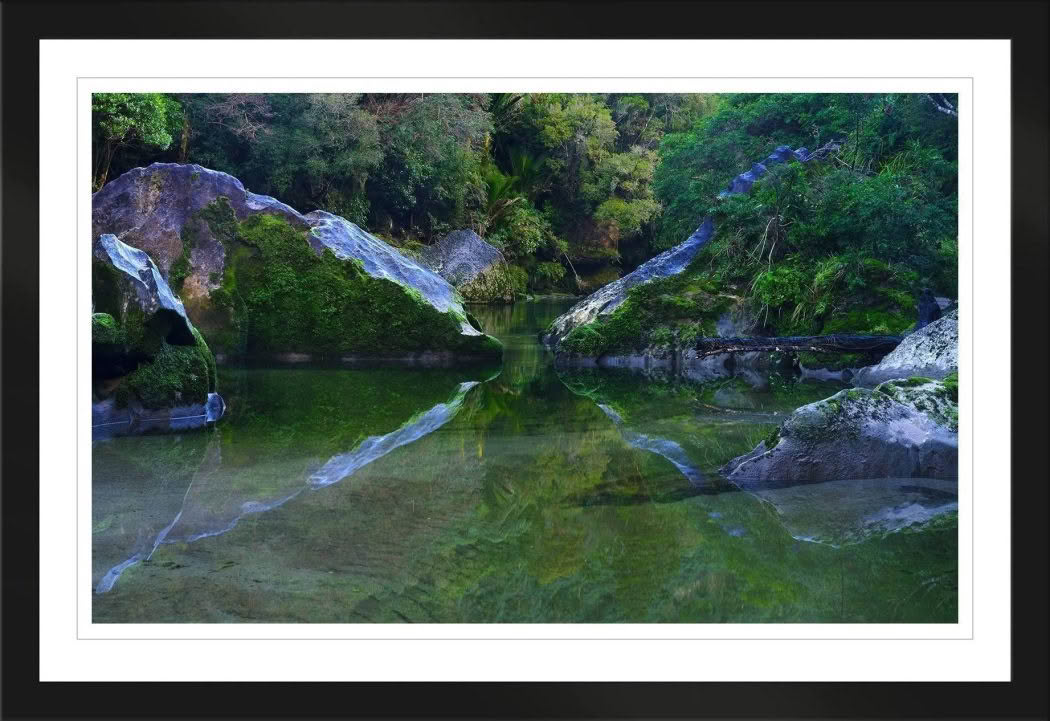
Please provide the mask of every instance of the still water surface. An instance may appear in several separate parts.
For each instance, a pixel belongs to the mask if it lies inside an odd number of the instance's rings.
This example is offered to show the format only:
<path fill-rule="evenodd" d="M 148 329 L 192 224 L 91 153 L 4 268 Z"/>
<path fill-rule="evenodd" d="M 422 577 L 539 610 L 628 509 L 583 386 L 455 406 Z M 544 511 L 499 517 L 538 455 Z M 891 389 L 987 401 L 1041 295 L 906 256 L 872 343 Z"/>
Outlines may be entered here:
<path fill-rule="evenodd" d="M 956 483 L 926 479 L 843 481 L 742 493 L 721 479 L 716 470 L 731 458 L 749 450 L 795 407 L 833 394 L 841 386 L 774 378 L 772 383 L 728 377 L 701 385 L 610 370 L 559 371 L 535 336 L 570 304 L 548 301 L 471 310 L 507 346 L 503 368 L 419 369 L 220 368 L 220 388 L 229 406 L 216 428 L 193 433 L 109 439 L 93 443 L 93 618 L 99 622 L 955 622 L 957 613 Z"/>

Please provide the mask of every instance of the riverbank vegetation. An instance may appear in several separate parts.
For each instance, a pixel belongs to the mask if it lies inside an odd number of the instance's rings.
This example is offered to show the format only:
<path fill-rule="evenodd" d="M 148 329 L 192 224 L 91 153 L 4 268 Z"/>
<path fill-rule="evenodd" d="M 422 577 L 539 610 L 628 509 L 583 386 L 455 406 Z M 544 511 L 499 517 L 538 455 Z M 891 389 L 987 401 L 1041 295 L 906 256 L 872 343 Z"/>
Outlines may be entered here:
<path fill-rule="evenodd" d="M 781 335 L 842 332 L 899 334 L 915 323 L 917 294 L 925 287 L 942 296 L 955 297 L 957 257 L 957 120 L 951 95 L 935 103 L 926 94 L 493 94 L 96 94 L 93 100 L 97 185 L 133 167 L 157 161 L 192 163 L 234 174 L 252 191 L 271 195 L 304 211 L 320 208 L 343 216 L 412 255 L 458 228 L 471 228 L 504 253 L 509 265 L 501 274 L 502 296 L 550 292 L 588 293 L 684 240 L 708 214 L 716 220 L 716 234 L 685 274 L 653 302 L 653 289 L 639 289 L 610 322 L 605 342 L 586 330 L 588 347 L 642 346 L 666 336 L 704 332 L 712 308 L 730 303 L 751 313 L 760 331 Z M 831 141 L 837 149 L 815 163 L 789 162 L 771 169 L 747 194 L 718 199 L 730 180 L 780 145 L 816 149 Z M 639 336 L 621 339 L 624 326 L 645 328 Z M 703 288 L 699 301 L 686 289 Z"/>

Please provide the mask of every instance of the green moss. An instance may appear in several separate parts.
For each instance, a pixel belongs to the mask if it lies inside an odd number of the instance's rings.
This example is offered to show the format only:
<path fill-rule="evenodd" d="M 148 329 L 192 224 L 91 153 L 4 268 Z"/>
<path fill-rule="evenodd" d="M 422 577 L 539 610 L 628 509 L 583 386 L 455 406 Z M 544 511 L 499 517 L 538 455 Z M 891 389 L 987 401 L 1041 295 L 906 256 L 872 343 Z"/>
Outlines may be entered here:
<path fill-rule="evenodd" d="M 214 387 L 214 368 L 210 367 L 206 356 L 198 345 L 188 346 L 177 346 L 164 343 L 152 360 L 142 364 L 124 379 L 117 393 L 117 406 L 126 406 L 132 396 L 146 408 L 153 409 L 204 402 L 210 389 Z M 203 349 L 208 350 L 202 340 Z"/>
<path fill-rule="evenodd" d="M 499 264 L 479 273 L 473 280 L 459 287 L 459 292 L 465 301 L 479 303 L 510 303 L 519 298 L 524 297 L 526 290 L 527 275 L 525 270 L 517 266 L 505 264 Z"/>
<path fill-rule="evenodd" d="M 889 310 L 867 309 L 855 309 L 848 312 L 836 314 L 825 321 L 822 330 L 823 334 L 852 333 L 883 335 L 897 335 L 911 328 L 915 322 L 913 315 Z"/>
<path fill-rule="evenodd" d="M 934 382 L 931 378 L 914 376 L 909 378 L 896 381 L 896 385 L 905 388 L 922 386 Z"/>
<path fill-rule="evenodd" d="M 209 392 L 215 392 L 217 384 L 217 369 L 214 356 L 200 332 L 195 327 L 192 330 L 195 341 L 195 346 L 197 350 L 205 360 L 208 372 L 207 382 Z"/>
<path fill-rule="evenodd" d="M 954 403 L 958 403 L 958 371 L 953 371 L 941 381 L 941 386 L 938 392 L 950 399 Z"/>
<path fill-rule="evenodd" d="M 729 307 L 732 299 L 719 292 L 719 286 L 695 269 L 688 269 L 681 274 L 650 281 L 631 288 L 625 300 L 609 316 L 575 328 L 562 341 L 559 347 L 561 351 L 595 357 L 611 353 L 641 350 L 650 345 L 672 345 L 684 348 L 706 333 L 714 334 L 716 321 Z"/>
<path fill-rule="evenodd" d="M 797 354 L 799 362 L 809 369 L 816 369 L 820 368 L 835 371 L 851 368 L 857 368 L 872 364 L 877 360 L 873 357 L 862 353 L 839 353 L 802 351 Z"/>
<path fill-rule="evenodd" d="M 486 336 L 464 336 L 460 325 L 469 319 L 452 312 L 440 313 L 417 290 L 387 279 L 368 276 L 359 260 L 337 258 L 327 248 L 318 258 L 307 241 L 305 230 L 296 228 L 278 216 L 259 214 L 237 223 L 228 204 L 213 204 L 201 212 L 215 234 L 229 244 L 223 286 L 210 294 L 213 304 L 230 310 L 233 319 L 228 329 L 213 336 L 222 347 L 245 353 L 307 352 L 333 356 L 349 355 L 374 356 L 409 354 L 421 351 L 451 351 L 467 355 L 490 357 L 502 354 L 502 344 Z"/>
<path fill-rule="evenodd" d="M 123 303 L 123 289 L 121 277 L 123 274 L 109 263 L 93 258 L 92 263 L 92 299 L 95 310 L 100 313 L 106 313 L 118 319 L 121 315 Z"/>
<path fill-rule="evenodd" d="M 124 341 L 124 335 L 122 330 L 117 323 L 113 316 L 107 313 L 94 313 L 92 316 L 92 341 L 93 345 L 105 345 L 114 346 L 123 345 Z"/>
<path fill-rule="evenodd" d="M 767 450 L 774 448 L 778 444 L 780 439 L 781 428 L 779 425 L 774 428 L 764 440 Z"/>
<path fill-rule="evenodd" d="M 191 250 L 190 246 L 184 243 L 182 252 L 178 259 L 173 263 L 169 271 L 168 279 L 169 285 L 173 292 L 179 293 L 183 286 L 185 279 L 189 274 L 191 269 L 190 264 L 190 258 Z"/>

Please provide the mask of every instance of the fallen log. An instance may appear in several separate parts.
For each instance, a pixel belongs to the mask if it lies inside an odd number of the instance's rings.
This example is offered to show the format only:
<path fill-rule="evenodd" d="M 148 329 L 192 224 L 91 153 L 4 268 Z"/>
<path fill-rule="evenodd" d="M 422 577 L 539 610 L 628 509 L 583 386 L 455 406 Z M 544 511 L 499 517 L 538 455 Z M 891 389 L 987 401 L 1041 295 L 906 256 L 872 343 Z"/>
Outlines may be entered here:
<path fill-rule="evenodd" d="M 702 357 L 724 353 L 745 352 L 775 352 L 798 351 L 848 353 L 870 352 L 875 353 L 889 353 L 903 340 L 904 336 L 856 335 L 833 334 L 818 336 L 726 338 L 708 337 L 698 339 L 696 345 L 697 356 Z"/>

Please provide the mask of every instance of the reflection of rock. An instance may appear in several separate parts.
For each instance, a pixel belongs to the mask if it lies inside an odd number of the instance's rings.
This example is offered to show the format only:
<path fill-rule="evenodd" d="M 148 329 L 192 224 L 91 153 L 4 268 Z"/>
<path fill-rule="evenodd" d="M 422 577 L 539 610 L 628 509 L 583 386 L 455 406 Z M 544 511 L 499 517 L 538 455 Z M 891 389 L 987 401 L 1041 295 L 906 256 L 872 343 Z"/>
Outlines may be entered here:
<path fill-rule="evenodd" d="M 352 474 L 361 467 L 389 453 L 397 448 L 412 442 L 438 429 L 454 417 L 462 405 L 466 393 L 479 383 L 475 382 L 463 382 L 449 403 L 438 404 L 424 413 L 415 420 L 388 434 L 366 438 L 353 452 L 332 457 L 323 467 L 309 476 L 309 483 L 314 489 L 333 484 Z"/>
<path fill-rule="evenodd" d="M 96 240 L 93 256 L 93 313 L 92 317 L 93 393 L 92 425 L 95 438 L 158 430 L 184 430 L 215 421 L 222 415 L 223 404 L 216 392 L 215 362 L 210 350 L 187 316 L 182 301 L 173 293 L 154 262 L 145 252 L 125 244 L 112 235 L 104 234 Z"/>
<path fill-rule="evenodd" d="M 923 524 L 942 514 L 957 510 L 957 482 L 952 480 L 879 478 L 820 482 L 776 488 L 752 488 L 751 492 L 775 508 L 791 535 L 797 539 L 838 545 L 861 541 L 875 534 L 891 532 L 917 524 Z"/>
<path fill-rule="evenodd" d="M 366 437 L 350 452 L 334 456 L 304 478 L 300 461 L 289 459 L 267 465 L 267 478 L 254 480 L 258 485 L 248 484 L 246 492 L 238 489 L 237 466 L 225 470 L 218 455 L 221 445 L 217 439 L 210 445 L 207 457 L 193 477 L 184 495 L 181 507 L 170 522 L 156 533 L 139 534 L 139 547 L 124 561 L 110 569 L 96 584 L 96 593 L 108 592 L 126 568 L 150 557 L 161 544 L 187 543 L 229 532 L 247 515 L 262 513 L 280 507 L 305 491 L 319 489 L 336 483 L 352 475 L 358 470 L 397 449 L 430 434 L 450 421 L 459 411 L 468 392 L 478 382 L 465 382 L 460 384 L 450 400 L 436 405 L 387 434 Z"/>
<path fill-rule="evenodd" d="M 858 389 L 844 390 L 827 399 L 801 407 L 783 424 L 775 436 L 761 443 L 750 453 L 733 459 L 722 469 L 730 481 L 746 489 L 820 481 L 865 478 L 930 478 L 955 479 L 958 474 L 957 406 L 948 388 L 935 382 L 902 387 L 887 383 L 874 390 Z"/>
<path fill-rule="evenodd" d="M 609 406 L 599 403 L 598 406 L 620 429 L 625 441 L 633 447 L 660 455 L 671 463 L 688 479 L 691 484 L 698 485 L 705 482 L 704 476 L 689 458 L 682 447 L 677 443 L 667 439 L 645 435 L 631 430 L 625 427 L 619 414 Z"/>
<path fill-rule="evenodd" d="M 908 336 L 878 364 L 860 370 L 854 379 L 854 385 L 870 387 L 887 380 L 908 378 L 916 376 L 941 380 L 958 368 L 958 310 L 953 310 L 942 317 Z"/>

